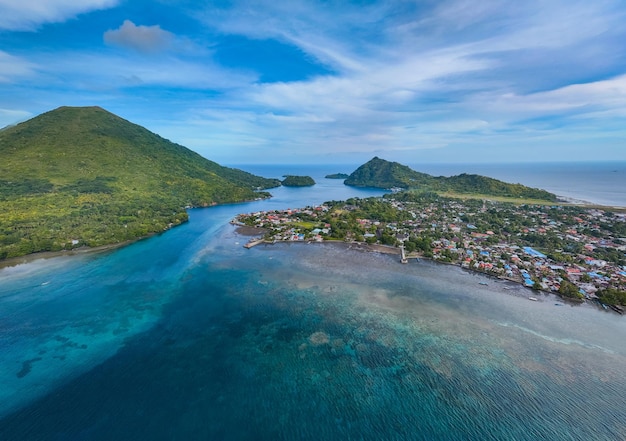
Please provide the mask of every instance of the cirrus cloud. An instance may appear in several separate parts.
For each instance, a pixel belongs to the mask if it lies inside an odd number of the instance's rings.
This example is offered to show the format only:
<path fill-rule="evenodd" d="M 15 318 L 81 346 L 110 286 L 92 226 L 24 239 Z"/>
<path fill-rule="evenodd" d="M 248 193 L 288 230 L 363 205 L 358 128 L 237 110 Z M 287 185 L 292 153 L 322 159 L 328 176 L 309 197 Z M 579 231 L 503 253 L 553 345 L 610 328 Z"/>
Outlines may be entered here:
<path fill-rule="evenodd" d="M 20 79 L 33 75 L 35 66 L 33 63 L 0 50 L 0 83 L 12 83 Z"/>
<path fill-rule="evenodd" d="M 74 17 L 80 14 L 95 10 L 107 9 L 118 4 L 118 0 L 83 0 L 79 1 L 73 0 L 0 0 L 0 29 L 9 30 L 36 30 L 39 25 L 46 23 L 58 23 Z"/>

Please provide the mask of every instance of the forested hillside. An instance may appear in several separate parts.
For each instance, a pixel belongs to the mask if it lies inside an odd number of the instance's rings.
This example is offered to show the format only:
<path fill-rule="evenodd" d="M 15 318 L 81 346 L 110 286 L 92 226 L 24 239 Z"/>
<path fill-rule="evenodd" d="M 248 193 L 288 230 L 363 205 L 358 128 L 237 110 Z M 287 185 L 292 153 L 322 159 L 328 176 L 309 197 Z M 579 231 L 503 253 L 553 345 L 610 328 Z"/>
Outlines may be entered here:
<path fill-rule="evenodd" d="M 180 145 L 171 142 L 139 126 L 97 107 L 62 107 L 15 126 L 0 131 L 0 259 L 44 251 L 67 249 L 84 245 L 95 246 L 116 243 L 156 233 L 187 220 L 185 207 L 210 205 L 254 199 L 268 194 L 255 191 L 280 185 L 279 180 L 262 178 L 242 171 L 221 166 Z"/>

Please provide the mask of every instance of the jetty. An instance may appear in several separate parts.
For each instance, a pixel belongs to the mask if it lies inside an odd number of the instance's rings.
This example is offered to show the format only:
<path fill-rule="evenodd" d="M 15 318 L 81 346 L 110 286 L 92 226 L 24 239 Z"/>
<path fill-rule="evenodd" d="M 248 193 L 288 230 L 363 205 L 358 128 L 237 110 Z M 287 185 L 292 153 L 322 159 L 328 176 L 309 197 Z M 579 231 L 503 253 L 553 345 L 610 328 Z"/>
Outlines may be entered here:
<path fill-rule="evenodd" d="M 247 242 L 244 246 L 244 248 L 249 249 L 264 242 L 264 239 L 251 239 L 251 240 Z"/>
<path fill-rule="evenodd" d="M 411 255 L 407 254 L 406 250 L 405 249 L 403 245 L 399 246 L 400 252 L 400 262 L 403 264 L 407 264 L 409 260 L 410 259 L 414 259 L 419 262 L 419 256 L 414 253 Z"/>

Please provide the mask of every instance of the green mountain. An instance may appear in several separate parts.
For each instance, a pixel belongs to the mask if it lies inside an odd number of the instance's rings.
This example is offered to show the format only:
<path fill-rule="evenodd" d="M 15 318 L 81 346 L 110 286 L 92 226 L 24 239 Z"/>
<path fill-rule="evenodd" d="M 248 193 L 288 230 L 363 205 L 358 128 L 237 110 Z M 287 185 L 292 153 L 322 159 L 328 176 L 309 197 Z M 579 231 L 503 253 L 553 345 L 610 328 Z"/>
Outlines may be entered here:
<path fill-rule="evenodd" d="M 258 177 L 243 171 L 221 166 L 180 145 L 171 142 L 139 126 L 97 107 L 62 107 L 0 131 L 0 258 L 19 256 L 35 252 L 67 249 L 83 245 L 96 246 L 121 242 L 156 233 L 187 220 L 185 207 L 210 205 L 249 200 L 269 195 L 254 191 L 279 186 L 281 181 Z"/>
<path fill-rule="evenodd" d="M 298 187 L 311 186 L 315 185 L 314 179 L 309 176 L 286 175 L 284 180 L 281 182 L 283 186 L 290 187 Z"/>
<path fill-rule="evenodd" d="M 544 190 L 527 187 L 520 184 L 511 184 L 491 178 L 473 174 L 465 174 L 449 177 L 434 177 L 428 174 L 415 171 L 408 167 L 396 162 L 391 162 L 375 157 L 358 168 L 343 182 L 347 185 L 362 187 L 388 188 L 399 188 L 411 190 L 428 191 L 443 193 L 473 194 L 513 198 L 535 199 L 545 201 L 556 202 L 557 196 Z"/>
<path fill-rule="evenodd" d="M 390 188 L 410 188 L 432 184 L 434 178 L 427 174 L 417 172 L 406 166 L 396 162 L 391 162 L 376 157 L 357 168 L 344 182 L 345 185 L 361 187 Z"/>

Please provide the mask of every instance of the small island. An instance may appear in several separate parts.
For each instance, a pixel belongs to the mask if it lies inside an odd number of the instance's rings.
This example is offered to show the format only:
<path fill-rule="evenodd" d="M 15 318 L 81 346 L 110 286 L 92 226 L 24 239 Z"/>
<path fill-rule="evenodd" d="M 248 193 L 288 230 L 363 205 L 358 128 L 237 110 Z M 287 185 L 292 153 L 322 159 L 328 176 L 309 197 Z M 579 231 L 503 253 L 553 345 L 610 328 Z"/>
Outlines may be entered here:
<path fill-rule="evenodd" d="M 342 173 L 336 173 L 332 174 L 329 174 L 324 177 L 327 179 L 346 179 L 350 176 L 348 174 Z"/>
<path fill-rule="evenodd" d="M 281 182 L 283 186 L 294 187 L 300 187 L 311 186 L 315 185 L 315 181 L 309 176 L 286 175 L 284 180 Z"/>

